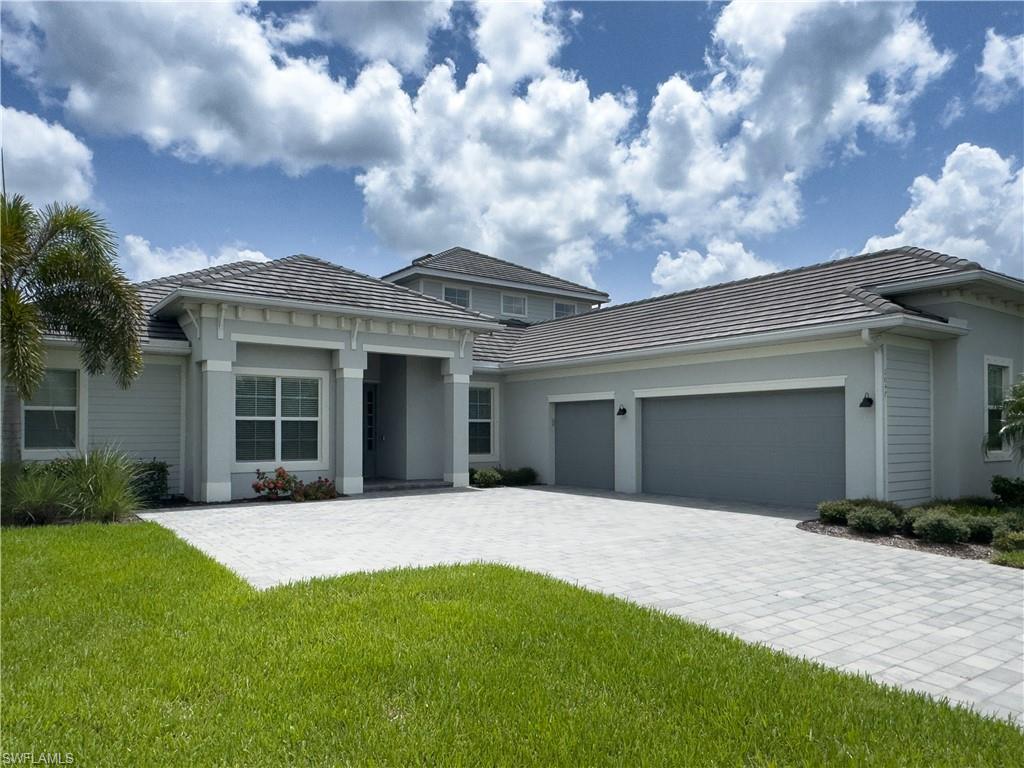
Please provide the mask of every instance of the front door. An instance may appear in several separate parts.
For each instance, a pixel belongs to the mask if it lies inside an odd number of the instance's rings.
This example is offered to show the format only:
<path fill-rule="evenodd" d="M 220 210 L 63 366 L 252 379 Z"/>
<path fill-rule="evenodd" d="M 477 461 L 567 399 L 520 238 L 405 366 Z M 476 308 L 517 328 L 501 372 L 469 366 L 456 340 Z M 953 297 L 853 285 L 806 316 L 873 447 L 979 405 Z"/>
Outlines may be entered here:
<path fill-rule="evenodd" d="M 379 421 L 378 420 L 378 384 L 364 383 L 363 435 L 363 478 L 373 478 L 377 476 L 377 442 Z"/>

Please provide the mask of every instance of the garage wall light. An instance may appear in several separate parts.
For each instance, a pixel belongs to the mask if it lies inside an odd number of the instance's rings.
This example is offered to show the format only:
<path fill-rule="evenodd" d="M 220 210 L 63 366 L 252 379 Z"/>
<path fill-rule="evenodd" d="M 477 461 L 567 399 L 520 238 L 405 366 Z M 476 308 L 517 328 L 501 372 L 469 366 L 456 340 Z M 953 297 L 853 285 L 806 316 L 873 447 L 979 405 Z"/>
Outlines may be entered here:
<path fill-rule="evenodd" d="M 616 412 L 617 417 L 618 416 L 623 416 L 627 414 L 627 410 L 624 406 L 620 405 Z"/>
<path fill-rule="evenodd" d="M 874 401 L 872 397 L 866 392 L 859 405 L 859 407 L 864 408 L 869 408 L 873 406 Z"/>

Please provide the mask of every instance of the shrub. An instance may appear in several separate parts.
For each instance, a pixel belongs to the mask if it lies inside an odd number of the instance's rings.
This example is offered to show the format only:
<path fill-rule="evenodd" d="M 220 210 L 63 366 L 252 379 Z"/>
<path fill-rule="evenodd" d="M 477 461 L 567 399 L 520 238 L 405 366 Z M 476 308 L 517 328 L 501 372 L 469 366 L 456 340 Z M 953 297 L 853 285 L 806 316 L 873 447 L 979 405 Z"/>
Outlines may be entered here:
<path fill-rule="evenodd" d="M 1024 507 L 1024 479 L 1017 479 L 1009 478 L 1004 476 L 996 475 L 991 479 L 991 488 L 993 493 L 1003 505 L 1014 507 Z"/>
<path fill-rule="evenodd" d="M 517 469 L 499 469 L 498 471 L 501 477 L 502 484 L 508 486 L 534 485 L 537 481 L 537 472 L 529 466 Z"/>
<path fill-rule="evenodd" d="M 968 526 L 969 532 L 969 540 L 973 542 L 984 544 L 988 544 L 992 542 L 995 531 L 1000 526 L 1000 518 L 989 515 L 985 516 L 979 515 L 970 515 L 959 518 Z"/>
<path fill-rule="evenodd" d="M 969 536 L 970 530 L 967 524 L 961 519 L 956 517 L 949 507 L 939 507 L 925 511 L 913 524 L 914 534 L 926 541 L 937 543 L 954 544 L 965 541 Z"/>
<path fill-rule="evenodd" d="M 1008 551 L 1004 552 L 997 552 L 990 561 L 994 564 L 1011 567 L 1020 569 L 1024 569 L 1024 551 Z"/>
<path fill-rule="evenodd" d="M 1014 531 L 1001 529 L 993 539 L 993 545 L 995 549 L 1005 552 L 1024 552 L 1024 531 Z"/>
<path fill-rule="evenodd" d="M 906 536 L 915 536 L 914 525 L 918 518 L 925 514 L 927 510 L 922 507 L 915 507 L 908 510 L 904 510 L 899 517 L 899 528 L 901 533 Z"/>
<path fill-rule="evenodd" d="M 488 467 L 477 470 L 474 474 L 471 480 L 472 484 L 481 488 L 491 488 L 502 484 L 502 476 L 496 469 Z"/>
<path fill-rule="evenodd" d="M 137 462 L 136 474 L 133 486 L 142 504 L 152 506 L 157 504 L 169 495 L 168 486 L 169 467 L 166 462 L 159 461 L 154 458 L 152 461 L 143 461 Z"/>
<path fill-rule="evenodd" d="M 827 524 L 846 525 L 848 514 L 852 512 L 857 507 L 853 503 L 847 500 L 834 500 L 820 502 L 817 506 L 820 521 Z"/>
<path fill-rule="evenodd" d="M 14 477 L 5 480 L 11 484 L 10 514 L 6 522 L 18 524 L 48 524 L 69 516 L 72 511 L 70 500 L 72 495 L 68 481 L 46 470 L 45 465 L 28 465 Z"/>
<path fill-rule="evenodd" d="M 287 472 L 283 467 L 278 467 L 272 475 L 258 469 L 256 473 L 256 479 L 252 484 L 252 488 L 259 496 L 273 500 L 285 498 L 294 490 L 299 482 L 295 475 Z"/>
<path fill-rule="evenodd" d="M 314 481 L 304 483 L 298 480 L 291 494 L 292 500 L 297 502 L 302 501 L 308 501 L 332 499 L 339 497 L 337 491 L 333 482 L 325 478 L 319 477 Z"/>
<path fill-rule="evenodd" d="M 107 447 L 91 451 L 81 456 L 72 457 L 51 463 L 49 467 L 68 482 L 71 493 L 70 503 L 73 516 L 86 520 L 114 522 L 138 509 L 141 502 L 134 485 L 139 463 L 118 449 Z"/>
<path fill-rule="evenodd" d="M 894 502 L 865 497 L 866 498 L 851 499 L 847 501 L 856 507 L 888 510 L 897 516 L 902 511 L 902 507 L 898 504 Z"/>
<path fill-rule="evenodd" d="M 894 512 L 888 509 L 877 507 L 857 507 L 847 514 L 848 525 L 855 530 L 866 533 L 877 533 L 886 534 L 897 528 L 898 520 Z"/>

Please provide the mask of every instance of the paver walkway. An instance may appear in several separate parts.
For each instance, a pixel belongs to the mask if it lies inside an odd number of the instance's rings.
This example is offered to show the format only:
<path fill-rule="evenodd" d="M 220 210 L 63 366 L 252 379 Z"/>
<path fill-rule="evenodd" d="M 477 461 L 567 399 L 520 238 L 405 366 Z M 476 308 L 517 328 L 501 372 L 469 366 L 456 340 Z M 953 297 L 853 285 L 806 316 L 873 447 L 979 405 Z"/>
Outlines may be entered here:
<path fill-rule="evenodd" d="M 396 567 L 479 561 L 513 564 L 679 615 L 795 655 L 975 707 L 987 713 L 1014 717 L 1024 725 L 1024 572 L 993 565 L 813 534 L 796 529 L 792 519 L 682 506 L 647 498 L 508 488 L 314 503 L 186 509 L 145 513 L 260 588 L 306 578 Z"/>

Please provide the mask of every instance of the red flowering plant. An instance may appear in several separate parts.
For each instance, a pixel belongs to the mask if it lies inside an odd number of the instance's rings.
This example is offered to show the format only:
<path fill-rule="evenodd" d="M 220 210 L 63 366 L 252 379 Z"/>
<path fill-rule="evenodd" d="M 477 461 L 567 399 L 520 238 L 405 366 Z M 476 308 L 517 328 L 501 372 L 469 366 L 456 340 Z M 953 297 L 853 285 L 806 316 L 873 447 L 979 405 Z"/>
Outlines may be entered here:
<path fill-rule="evenodd" d="M 260 470 L 256 471 L 256 479 L 252 484 L 253 490 L 262 497 L 274 500 L 280 499 L 290 496 L 300 482 L 295 475 L 289 473 L 282 467 L 278 467 L 272 475 Z"/>
<path fill-rule="evenodd" d="M 299 481 L 293 491 L 292 496 L 292 501 L 311 501 L 337 498 L 338 494 L 333 482 L 323 477 L 318 477 L 316 480 L 306 483 Z"/>

